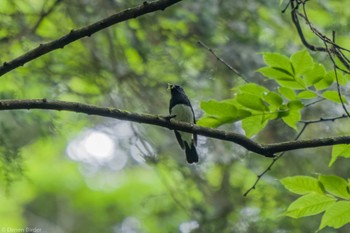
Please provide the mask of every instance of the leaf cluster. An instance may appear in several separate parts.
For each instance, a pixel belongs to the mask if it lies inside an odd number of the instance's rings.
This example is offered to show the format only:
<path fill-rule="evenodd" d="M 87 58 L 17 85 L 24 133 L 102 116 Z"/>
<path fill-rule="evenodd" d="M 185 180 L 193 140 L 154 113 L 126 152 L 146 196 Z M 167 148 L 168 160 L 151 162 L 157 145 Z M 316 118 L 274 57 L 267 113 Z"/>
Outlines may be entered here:
<path fill-rule="evenodd" d="M 291 192 L 301 195 L 298 199 L 291 203 L 285 213 L 285 215 L 295 218 L 298 218 L 310 216 L 322 213 L 322 219 L 318 230 L 320 230 L 327 226 L 335 228 L 339 228 L 350 222 L 350 180 L 346 180 L 338 176 L 330 175 L 319 175 L 317 179 L 309 176 L 301 176 L 287 177 L 281 180 L 283 186 Z"/>
<path fill-rule="evenodd" d="M 266 126 L 269 121 L 280 119 L 287 125 L 296 130 L 297 124 L 301 119 L 302 110 L 306 108 L 310 103 L 318 101 L 327 100 L 337 103 L 342 103 L 340 99 L 338 91 L 332 89 L 335 79 L 333 70 L 327 71 L 323 65 L 315 62 L 311 56 L 306 50 L 295 52 L 290 58 L 277 53 L 263 53 L 263 60 L 267 65 L 257 70 L 268 79 L 274 80 L 278 85 L 277 91 L 273 91 L 261 85 L 253 83 L 248 83 L 233 89 L 235 94 L 232 98 L 219 101 L 215 100 L 205 101 L 201 102 L 201 107 L 205 114 L 199 121 L 198 124 L 209 127 L 217 127 L 224 124 L 242 120 L 242 126 L 247 136 L 250 137 L 260 132 Z M 338 75 L 339 84 L 345 85 L 349 79 L 349 75 Z M 343 102 L 346 102 L 345 96 L 341 95 Z"/>

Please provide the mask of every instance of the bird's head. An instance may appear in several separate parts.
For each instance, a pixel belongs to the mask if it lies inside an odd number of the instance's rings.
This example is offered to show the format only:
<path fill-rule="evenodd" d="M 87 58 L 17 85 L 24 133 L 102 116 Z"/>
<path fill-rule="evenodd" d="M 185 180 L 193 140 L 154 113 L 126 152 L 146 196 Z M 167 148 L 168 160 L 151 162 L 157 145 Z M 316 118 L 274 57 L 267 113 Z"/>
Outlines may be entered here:
<path fill-rule="evenodd" d="M 171 92 L 171 94 L 180 93 L 184 93 L 184 92 L 183 88 L 179 85 L 173 84 L 168 83 L 168 90 L 172 91 Z"/>

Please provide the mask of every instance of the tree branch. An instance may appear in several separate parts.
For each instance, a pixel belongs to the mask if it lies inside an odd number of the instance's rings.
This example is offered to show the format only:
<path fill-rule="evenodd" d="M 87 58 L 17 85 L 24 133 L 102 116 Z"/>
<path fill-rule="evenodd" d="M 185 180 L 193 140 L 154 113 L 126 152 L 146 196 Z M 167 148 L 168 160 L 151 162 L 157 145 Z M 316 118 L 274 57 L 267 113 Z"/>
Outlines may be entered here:
<path fill-rule="evenodd" d="M 170 120 L 165 116 L 146 114 L 132 113 L 127 111 L 114 108 L 107 108 L 74 102 L 57 101 L 53 101 L 45 99 L 33 99 L 29 100 L 0 100 L 0 111 L 8 110 L 31 109 L 56 110 L 60 111 L 62 110 L 106 117 L 122 120 L 159 126 L 174 130 L 174 129 L 197 134 L 209 137 L 236 143 L 248 150 L 267 157 L 274 157 L 274 154 L 292 150 L 328 146 L 339 144 L 350 144 L 350 136 L 344 136 L 324 138 L 277 143 L 262 145 L 240 134 L 221 130 L 203 127 L 186 123 Z"/>
<path fill-rule="evenodd" d="M 330 58 L 333 53 L 346 68 L 345 70 L 336 65 L 335 61 L 332 61 L 336 68 L 346 73 L 350 74 L 350 63 L 349 59 L 345 56 L 344 52 L 350 52 L 350 50 L 342 47 L 336 44 L 335 42 L 324 35 L 312 25 L 308 18 L 306 10 L 306 5 L 307 1 L 290 0 L 285 9 L 281 12 L 285 12 L 286 8 L 290 5 L 291 9 L 291 17 L 294 24 L 297 30 L 299 36 L 304 46 L 313 51 L 318 51 L 325 52 L 329 53 Z M 333 49 L 329 49 L 326 47 L 321 47 L 310 44 L 306 39 L 304 35 L 303 31 L 299 22 L 299 17 L 303 18 L 310 29 L 325 45 L 330 44 Z M 302 5 L 304 14 L 300 13 L 298 10 L 300 5 Z"/>
<path fill-rule="evenodd" d="M 4 62 L 2 66 L 0 66 L 0 76 L 1 76 L 14 69 L 20 66 L 22 66 L 26 63 L 50 52 L 57 49 L 62 48 L 67 45 L 86 36 L 90 36 L 95 33 L 112 25 L 134 18 L 141 16 L 148 13 L 160 10 L 164 10 L 168 7 L 182 0 L 159 0 L 150 2 L 144 1 L 143 4 L 136 7 L 127 9 L 118 13 L 101 20 L 88 26 L 75 30 L 71 30 L 69 33 L 58 39 L 44 44 L 41 44 L 36 48 L 8 62 Z"/>

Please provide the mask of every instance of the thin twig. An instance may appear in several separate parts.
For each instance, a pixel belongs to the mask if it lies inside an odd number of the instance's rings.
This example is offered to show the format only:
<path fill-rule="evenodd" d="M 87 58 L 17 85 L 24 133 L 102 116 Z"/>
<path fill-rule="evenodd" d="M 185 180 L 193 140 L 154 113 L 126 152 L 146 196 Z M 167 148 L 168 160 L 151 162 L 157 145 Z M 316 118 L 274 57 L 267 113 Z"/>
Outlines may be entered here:
<path fill-rule="evenodd" d="M 337 73 L 337 70 L 334 59 L 333 58 L 329 48 L 328 47 L 327 43 L 324 43 L 327 50 L 328 55 L 331 60 L 333 64 L 333 67 L 336 79 L 336 83 L 338 95 L 341 103 L 342 107 L 349 118 L 350 118 L 350 115 L 347 109 L 343 100 L 340 88 L 339 81 Z"/>
<path fill-rule="evenodd" d="M 330 52 L 336 56 L 344 66 L 347 70 L 342 69 L 335 64 L 337 69 L 341 70 L 346 73 L 350 74 L 350 64 L 349 60 L 342 51 L 350 52 L 350 50 L 342 47 L 336 44 L 335 42 L 324 35 L 312 25 L 308 18 L 306 8 L 306 3 L 309 1 L 303 1 L 291 0 L 289 1 L 291 8 L 291 17 L 294 24 L 296 28 L 300 38 L 305 47 L 313 51 Z M 326 49 L 328 48 L 316 46 L 311 44 L 306 40 L 300 25 L 298 17 L 304 18 L 306 24 L 307 24 L 312 32 L 322 41 L 327 44 L 331 44 L 333 48 L 331 52 Z M 304 14 L 298 13 L 299 5 L 303 4 L 303 10 Z"/>
<path fill-rule="evenodd" d="M 322 98 L 324 99 L 319 99 L 307 104 L 305 104 L 305 108 L 311 106 L 320 102 L 324 101 L 326 99 Z"/>
<path fill-rule="evenodd" d="M 247 82 L 247 81 L 242 74 L 233 67 L 226 62 L 214 52 L 214 51 L 201 41 L 199 40 L 197 43 L 206 49 L 219 61 L 223 64 L 230 70 L 240 77 L 241 78 L 246 82 Z"/>
<path fill-rule="evenodd" d="M 257 174 L 257 178 L 254 183 L 254 184 L 242 195 L 246 197 L 252 190 L 254 190 L 261 179 L 273 166 L 286 152 L 282 152 L 275 157 L 273 159 L 267 168 L 262 172 L 258 175 Z M 298 134 L 295 138 L 294 141 L 298 140 L 300 136 L 301 136 L 308 125 L 309 124 L 304 124 L 302 128 Z"/>
<path fill-rule="evenodd" d="M 295 137 L 294 141 L 297 141 L 301 136 L 307 127 L 312 124 L 324 122 L 329 121 L 335 122 L 333 121 L 344 118 L 347 118 L 347 115 L 344 115 L 335 117 L 327 118 L 321 118 L 317 120 L 310 120 L 308 121 L 304 120 L 299 122 L 304 124 L 303 126 L 296 137 Z M 243 196 L 247 196 L 252 190 L 254 190 L 261 179 L 273 166 L 276 162 L 278 160 L 286 153 L 284 152 L 283 152 L 274 157 L 273 159 L 267 168 L 257 176 L 257 178 L 254 183 L 243 195 Z"/>
<path fill-rule="evenodd" d="M 343 114 L 343 115 L 335 117 L 325 118 L 321 117 L 320 119 L 316 120 L 304 120 L 298 121 L 301 123 L 308 124 L 312 124 L 324 122 L 330 121 L 334 122 L 336 120 L 340 119 L 347 118 L 347 115 Z"/>

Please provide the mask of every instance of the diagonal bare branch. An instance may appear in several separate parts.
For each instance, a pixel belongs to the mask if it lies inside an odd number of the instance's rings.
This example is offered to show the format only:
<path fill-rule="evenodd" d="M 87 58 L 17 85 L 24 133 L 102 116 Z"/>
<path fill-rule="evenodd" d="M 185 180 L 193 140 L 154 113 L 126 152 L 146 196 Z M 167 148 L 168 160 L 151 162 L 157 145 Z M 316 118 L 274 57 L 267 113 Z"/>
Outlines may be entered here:
<path fill-rule="evenodd" d="M 247 82 L 246 78 L 236 69 L 225 61 L 214 52 L 213 49 L 210 48 L 205 44 L 201 41 L 199 41 L 201 40 L 197 41 L 197 43 L 206 49 L 219 61 L 223 64 L 231 71 L 241 78 L 246 82 Z"/>
<path fill-rule="evenodd" d="M 54 50 L 62 48 L 67 45 L 71 43 L 84 37 L 90 36 L 95 33 L 101 30 L 121 22 L 144 15 L 148 13 L 153 12 L 160 10 L 164 10 L 168 7 L 182 0 L 158 0 L 150 2 L 145 1 L 140 5 L 133 8 L 130 8 L 108 17 L 83 28 L 72 30 L 67 34 L 58 39 L 44 44 L 40 44 L 37 48 L 33 49 L 22 55 L 8 62 L 4 62 L 2 66 L 0 66 L 0 76 L 1 76 L 20 66 L 22 66 L 26 63 L 33 60 Z"/>

